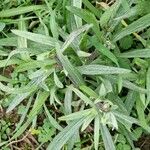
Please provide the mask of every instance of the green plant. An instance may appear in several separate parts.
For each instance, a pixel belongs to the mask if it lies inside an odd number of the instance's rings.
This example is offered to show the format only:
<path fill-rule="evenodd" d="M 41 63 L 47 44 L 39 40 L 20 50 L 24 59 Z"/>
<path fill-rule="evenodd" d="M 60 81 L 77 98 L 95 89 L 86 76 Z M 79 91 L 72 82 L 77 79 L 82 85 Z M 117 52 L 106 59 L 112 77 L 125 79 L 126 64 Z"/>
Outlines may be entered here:
<path fill-rule="evenodd" d="M 11 1 L 5 1 L 1 4 L 0 19 L 1 17 L 0 30 L 1 34 L 0 45 L 0 63 L 1 73 L 0 77 L 1 105 L 2 109 L 6 110 L 6 114 L 16 112 L 21 119 L 15 123 L 15 128 L 9 138 L 1 141 L 0 146 L 4 148 L 20 137 L 27 131 L 38 139 L 37 149 L 43 148 L 49 150 L 70 149 L 95 149 L 118 150 L 122 149 L 126 150 L 135 149 L 135 142 L 144 134 L 149 134 L 150 130 L 149 123 L 149 105 L 150 97 L 149 93 L 150 87 L 150 72 L 149 63 L 150 51 L 146 36 L 148 34 L 147 29 L 150 25 L 150 16 L 149 12 L 143 13 L 139 11 L 139 5 L 143 11 L 143 6 L 149 1 L 139 1 L 135 2 L 127 0 L 117 0 L 111 4 L 85 0 L 72 1 L 62 0 L 45 0 L 41 1 L 36 5 L 31 1 L 26 0 L 22 1 L 17 1 L 12 4 Z M 1 135 L 4 132 L 0 131 Z"/>

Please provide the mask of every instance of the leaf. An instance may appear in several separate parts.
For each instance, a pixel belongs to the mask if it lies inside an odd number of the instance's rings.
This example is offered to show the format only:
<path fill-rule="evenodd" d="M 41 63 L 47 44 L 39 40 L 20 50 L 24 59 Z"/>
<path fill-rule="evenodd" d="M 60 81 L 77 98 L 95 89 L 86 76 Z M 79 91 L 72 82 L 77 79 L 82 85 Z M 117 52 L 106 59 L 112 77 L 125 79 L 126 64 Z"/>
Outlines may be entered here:
<path fill-rule="evenodd" d="M 64 110 L 66 115 L 71 114 L 72 110 L 71 106 L 72 98 L 72 90 L 67 87 L 65 94 L 64 105 Z"/>
<path fill-rule="evenodd" d="M 12 80 L 4 76 L 0 75 L 0 81 L 11 82 Z"/>
<path fill-rule="evenodd" d="M 70 89 L 76 93 L 77 96 L 78 94 L 78 98 L 79 97 L 86 103 L 91 105 L 92 107 L 94 105 L 92 101 L 90 99 L 77 89 L 72 86 L 69 86 Z"/>
<path fill-rule="evenodd" d="M 100 121 L 99 116 L 96 116 L 94 122 L 94 146 L 95 150 L 98 150 L 99 146 L 99 142 L 100 132 Z"/>
<path fill-rule="evenodd" d="M 99 10 L 95 8 L 96 7 L 92 5 L 90 1 L 89 3 L 89 0 L 82 0 L 82 1 L 87 8 L 93 13 L 95 14 L 95 16 L 99 18 L 100 16 L 100 11 Z"/>
<path fill-rule="evenodd" d="M 5 28 L 5 23 L 1 22 L 0 23 L 0 32 L 4 30 L 3 29 Z"/>
<path fill-rule="evenodd" d="M 91 114 L 91 109 L 87 109 L 82 111 L 81 111 L 70 114 L 66 116 L 59 117 L 59 120 L 64 120 L 62 121 L 67 120 L 67 121 L 70 120 L 74 120 L 79 119 L 83 117 L 85 117 Z"/>
<path fill-rule="evenodd" d="M 119 54 L 119 57 L 128 58 L 138 58 L 136 57 L 145 58 L 149 58 L 150 56 L 150 49 L 138 49 L 134 50 L 127 52 Z"/>
<path fill-rule="evenodd" d="M 80 42 L 76 37 L 72 42 L 73 43 L 70 43 L 71 48 L 72 47 L 75 52 L 80 51 L 80 46 L 79 48 Z M 59 33 L 64 40 L 66 41 L 68 38 L 69 34 L 68 34 L 59 27 L 59 29 L 58 27 Z"/>
<path fill-rule="evenodd" d="M 113 112 L 113 113 L 116 117 L 119 122 L 120 122 L 125 126 L 127 126 L 125 127 L 129 130 L 131 128 L 132 124 L 137 124 L 138 125 L 139 124 L 138 120 L 132 117 L 128 116 L 116 111 Z"/>
<path fill-rule="evenodd" d="M 27 39 L 22 37 L 18 37 L 18 48 L 27 48 Z M 26 24 L 25 20 L 20 20 L 18 24 L 18 26 L 19 30 L 26 31 Z M 30 58 L 30 57 L 28 52 L 24 53 L 21 53 L 21 58 L 26 61 L 31 59 Z M 21 19 L 24 17 L 21 15 L 20 18 Z"/>
<path fill-rule="evenodd" d="M 26 98 L 31 94 L 29 93 L 22 93 L 24 94 L 19 94 L 12 99 L 11 103 L 10 103 L 8 108 L 7 109 L 6 113 L 8 113 L 14 109 L 15 107 L 16 109 L 16 105 L 17 106 Z"/>
<path fill-rule="evenodd" d="M 58 85 L 59 88 L 63 88 L 64 87 L 62 83 L 60 81 L 55 71 L 54 72 L 54 81 L 57 87 Z"/>
<path fill-rule="evenodd" d="M 30 49 L 22 48 L 18 49 L 17 49 L 10 52 L 6 61 L 6 65 L 5 63 L 6 67 L 8 63 L 11 58 L 12 57 L 17 54 L 21 54 L 21 55 L 25 54 L 30 51 Z M 28 50 L 29 50 L 29 51 L 28 52 Z M 28 57 L 27 56 L 27 58 L 28 58 Z"/>
<path fill-rule="evenodd" d="M 131 91 L 129 91 L 127 97 L 125 101 L 125 105 L 128 113 L 129 115 L 131 113 L 133 108 L 134 108 L 135 103 L 137 99 L 137 92 Z"/>
<path fill-rule="evenodd" d="M 93 14 L 83 9 L 80 9 L 75 7 L 67 6 L 67 9 L 74 14 L 78 16 L 88 23 L 89 24 L 93 24 L 93 30 L 100 41 L 101 41 L 101 33 L 99 27 L 98 21 L 97 20 Z"/>
<path fill-rule="evenodd" d="M 54 47 L 55 47 L 55 45 L 57 41 L 53 38 L 52 37 L 40 34 L 33 33 L 25 31 L 17 30 L 11 30 L 12 32 L 18 36 L 23 37 L 32 41 L 43 44 L 48 45 Z"/>
<path fill-rule="evenodd" d="M 140 93 L 146 93 L 149 92 L 145 89 L 141 87 L 140 87 L 133 83 L 127 80 L 123 80 L 122 82 L 122 86 L 134 91 L 136 91 Z M 113 83 L 116 83 L 117 85 L 118 81 L 117 78 L 114 76 L 106 75 L 108 76 L 104 76 Z"/>
<path fill-rule="evenodd" d="M 7 93 L 17 94 L 20 93 L 18 94 L 25 93 L 30 93 L 36 90 L 39 84 L 45 80 L 53 71 L 53 69 L 52 69 L 48 71 L 45 71 L 45 74 L 43 74 L 40 76 L 36 78 L 35 78 L 32 80 L 25 86 L 19 88 L 15 88 L 7 86 L 6 86 L 0 82 L 0 88 L 1 90 L 6 92 Z"/>
<path fill-rule="evenodd" d="M 104 12 L 101 17 L 100 20 L 101 27 L 103 27 L 107 25 L 110 19 L 114 17 L 116 13 L 120 6 L 121 2 L 122 1 L 116 1 L 113 5 Z"/>
<path fill-rule="evenodd" d="M 62 50 L 63 53 L 64 51 L 75 39 L 77 37 L 83 32 L 89 30 L 92 26 L 92 24 L 88 25 L 90 24 L 85 24 L 87 25 L 82 26 L 76 30 L 74 31 L 70 34 L 69 35 L 66 40 L 64 44 L 63 45 L 61 50 Z"/>
<path fill-rule="evenodd" d="M 81 85 L 83 86 L 80 86 L 80 89 L 84 92 L 91 97 L 96 98 L 98 98 L 98 94 L 89 87 L 85 85 Z"/>
<path fill-rule="evenodd" d="M 144 29 L 149 26 L 150 26 L 150 21 L 149 23 L 150 18 L 150 14 L 148 14 L 135 21 L 122 30 L 116 34 L 114 36 L 113 41 L 115 42 L 128 35 L 135 32 L 138 32 Z"/>
<path fill-rule="evenodd" d="M 81 119 L 72 122 L 66 127 L 58 134 L 57 134 L 50 144 L 48 145 L 47 150 L 60 150 L 67 141 L 75 134 L 83 122 L 84 120 L 84 118 L 79 118 Z"/>
<path fill-rule="evenodd" d="M 82 25 L 82 19 L 79 17 L 75 15 L 74 16 L 77 28 L 81 27 Z M 73 6 L 77 7 L 78 8 L 82 8 L 82 0 L 73 0 Z"/>
<path fill-rule="evenodd" d="M 27 120 L 17 131 L 10 140 L 11 140 L 15 139 L 23 133 L 27 128 L 33 120 L 38 113 L 39 111 L 42 107 L 47 99 L 47 98 L 49 95 L 49 93 L 44 91 L 45 92 L 40 92 L 39 94 L 36 98 L 36 100 L 33 107 L 30 112 Z"/>
<path fill-rule="evenodd" d="M 0 90 L 1 90 L 7 93 L 12 94 L 24 93 L 28 93 L 30 91 L 31 92 L 32 91 L 33 92 L 35 90 L 36 86 L 34 85 L 32 85 L 32 89 L 31 86 L 32 82 L 30 82 L 30 84 L 24 87 L 20 88 L 16 88 L 10 87 L 5 85 L 0 82 Z M 30 87 L 31 89 L 28 88 Z"/>
<path fill-rule="evenodd" d="M 102 136 L 103 142 L 104 140 L 104 145 L 106 150 L 115 150 L 115 147 L 111 136 L 109 132 L 107 127 L 105 127 L 107 126 L 101 123 L 100 124 L 100 128 Z"/>
<path fill-rule="evenodd" d="M 107 48 L 101 43 L 98 41 L 96 37 L 93 37 L 91 41 L 92 45 L 94 45 L 95 48 L 101 53 L 105 56 L 107 57 L 118 66 L 119 66 L 118 61 L 115 55 Z"/>
<path fill-rule="evenodd" d="M 120 132 L 126 137 L 127 141 L 130 145 L 132 148 L 132 149 L 136 149 L 135 148 L 133 141 L 133 138 L 130 131 L 128 131 L 121 123 L 120 125 Z"/>
<path fill-rule="evenodd" d="M 15 71 L 18 72 L 24 72 L 25 71 L 34 69 L 43 67 L 48 66 L 50 66 L 56 63 L 56 61 L 52 59 L 50 60 L 43 60 L 45 61 L 41 60 L 42 61 L 38 60 L 34 60 L 22 63 L 20 63 L 20 65 L 15 68 Z M 10 61 L 9 59 L 8 63 L 8 65 Z"/>
<path fill-rule="evenodd" d="M 5 50 L 0 50 L 0 56 L 8 56 L 8 52 L 4 51 Z"/>
<path fill-rule="evenodd" d="M 137 15 L 138 11 L 138 10 L 137 6 L 135 6 L 133 7 L 125 12 L 125 13 L 122 14 L 117 16 L 114 20 L 115 21 L 116 21 L 128 18 L 133 17 L 136 15 Z"/>
<path fill-rule="evenodd" d="M 87 115 L 87 117 L 85 119 L 83 124 L 81 128 L 81 132 L 83 132 L 89 125 L 95 117 L 95 115 L 93 114 L 89 114 L 91 115 Z"/>
<path fill-rule="evenodd" d="M 14 138 L 15 139 L 21 135 L 22 133 L 23 135 L 23 133 L 28 127 L 32 121 L 31 119 L 34 119 L 32 117 L 29 121 L 28 119 L 16 132 L 17 133 L 14 133 L 10 140 L 11 142 Z"/>
<path fill-rule="evenodd" d="M 31 108 L 31 104 L 33 99 L 32 95 L 29 99 L 24 111 L 23 112 L 21 117 L 19 121 L 16 126 L 16 128 L 14 132 L 16 132 L 18 129 L 19 131 L 19 129 L 23 123 L 27 115 L 27 111 L 28 113 L 30 106 Z M 7 110 L 9 113 L 8 109 Z M 10 104 L 10 106 L 11 106 L 11 105 Z"/>
<path fill-rule="evenodd" d="M 114 129 L 118 130 L 118 125 L 117 120 L 113 113 L 111 112 L 109 112 L 108 115 L 110 123 L 112 126 L 112 131 Z"/>
<path fill-rule="evenodd" d="M 136 104 L 136 108 L 139 120 L 139 125 L 149 132 L 150 134 L 150 128 L 145 117 L 144 109 L 145 111 L 144 106 L 139 98 L 138 100 L 137 98 Z"/>
<path fill-rule="evenodd" d="M 29 114 L 28 118 L 33 118 L 37 115 L 39 111 L 42 107 L 49 96 L 50 93 L 46 91 L 40 92 L 42 91 L 40 91 L 36 98 L 35 102 L 32 109 Z"/>
<path fill-rule="evenodd" d="M 30 12 L 35 11 L 40 9 L 44 9 L 46 7 L 43 5 L 33 5 L 31 6 L 21 7 L 9 9 L 8 10 L 4 10 L 0 11 L 0 15 L 1 19 L 3 17 L 9 17 L 18 15 Z"/>
<path fill-rule="evenodd" d="M 1 38 L 0 41 L 0 45 L 3 46 L 17 46 L 17 38 L 15 37 L 10 37 L 6 38 Z"/>
<path fill-rule="evenodd" d="M 88 57 L 92 54 L 82 51 L 77 51 L 77 55 L 80 57 Z"/>
<path fill-rule="evenodd" d="M 146 106 L 148 106 L 150 102 L 150 66 L 147 71 L 146 78 L 146 85 L 148 93 L 147 91 L 147 97 Z"/>
<path fill-rule="evenodd" d="M 113 93 L 109 93 L 108 95 L 108 99 L 112 101 L 111 102 L 115 105 L 118 106 L 118 110 L 124 114 L 128 114 L 128 111 L 126 110 L 128 110 L 125 105 L 121 98 Z"/>
<path fill-rule="evenodd" d="M 120 45 L 120 47 L 124 49 L 128 49 L 131 48 L 131 47 L 133 43 L 133 38 L 132 37 L 128 35 L 129 36 L 127 36 L 123 38 L 119 41 Z M 118 55 L 119 57 L 121 56 L 119 55 Z"/>
<path fill-rule="evenodd" d="M 30 91 L 30 93 L 34 91 L 37 87 L 37 86 L 40 82 L 41 81 L 37 79 L 37 80 L 32 81 L 28 83 L 29 84 L 25 86 L 20 88 L 16 88 L 10 87 L 5 85 L 0 82 L 0 89 L 5 92 L 11 94 L 16 94 L 20 93 L 18 94 L 25 93 L 29 93 Z"/>
<path fill-rule="evenodd" d="M 60 49 L 57 48 L 57 55 L 59 60 L 66 71 L 68 72 L 70 80 L 75 84 L 78 86 L 83 85 L 84 85 L 84 81 L 80 73 L 70 62 L 67 56 L 65 56 L 61 53 Z"/>
<path fill-rule="evenodd" d="M 120 68 L 115 67 L 100 65 L 85 65 L 78 67 L 78 70 L 82 73 L 80 74 L 93 75 L 108 74 L 123 74 L 131 72 L 129 71 L 131 70 Z"/>
<path fill-rule="evenodd" d="M 23 62 L 22 60 L 13 58 L 14 59 L 9 60 L 9 62 L 7 62 L 7 59 L 0 60 L 0 68 L 1 68 L 12 65 L 19 64 Z"/>
<path fill-rule="evenodd" d="M 58 123 L 52 116 L 48 110 L 45 104 L 44 106 L 45 112 L 48 117 L 49 121 L 52 125 L 52 126 L 61 131 L 63 129 Z"/>
<path fill-rule="evenodd" d="M 57 25 L 56 20 L 56 16 L 55 11 L 53 11 L 51 12 L 50 21 L 50 26 L 52 34 L 55 39 L 58 39 L 59 34 L 58 33 Z"/>

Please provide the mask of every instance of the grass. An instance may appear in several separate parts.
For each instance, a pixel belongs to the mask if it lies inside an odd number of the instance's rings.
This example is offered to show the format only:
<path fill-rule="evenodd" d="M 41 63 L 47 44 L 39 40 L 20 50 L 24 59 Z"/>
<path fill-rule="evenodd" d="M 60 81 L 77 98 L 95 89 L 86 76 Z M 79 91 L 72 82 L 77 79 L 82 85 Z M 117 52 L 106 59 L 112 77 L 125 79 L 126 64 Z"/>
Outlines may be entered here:
<path fill-rule="evenodd" d="M 0 4 L 0 108 L 0 149 L 5 150 L 19 149 L 26 150 L 34 149 L 37 150 L 94 150 L 148 150 L 150 146 L 148 141 L 150 140 L 150 114 L 149 110 L 150 96 L 150 39 L 150 15 L 149 6 L 150 2 L 147 0 L 137 0 L 133 1 L 127 0 L 101 0 L 97 1 L 93 0 L 42 0 L 38 1 L 22 0 L 3 0 Z"/>

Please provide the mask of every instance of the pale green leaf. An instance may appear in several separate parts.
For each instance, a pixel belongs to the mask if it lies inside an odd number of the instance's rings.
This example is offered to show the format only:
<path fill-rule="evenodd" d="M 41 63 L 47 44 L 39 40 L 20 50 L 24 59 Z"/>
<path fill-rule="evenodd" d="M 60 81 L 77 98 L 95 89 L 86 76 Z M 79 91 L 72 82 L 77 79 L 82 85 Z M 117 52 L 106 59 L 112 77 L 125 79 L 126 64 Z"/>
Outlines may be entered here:
<path fill-rule="evenodd" d="M 116 14 L 116 13 L 120 6 L 121 2 L 122 1 L 116 1 L 114 4 L 103 13 L 100 19 L 100 23 L 102 27 L 106 26 L 108 24 L 109 20 L 113 18 Z"/>
<path fill-rule="evenodd" d="M 107 126 L 101 123 L 100 124 L 100 128 L 102 136 L 103 142 L 104 140 L 105 149 L 108 150 L 115 150 L 115 148 L 112 138 L 108 129 Z"/>
<path fill-rule="evenodd" d="M 101 39 L 101 33 L 99 28 L 99 24 L 95 16 L 91 13 L 83 9 L 80 9 L 76 7 L 67 6 L 67 9 L 74 14 L 78 16 L 88 23 L 89 24 L 93 24 L 93 30 L 98 38 L 99 38 L 100 41 Z"/>
<path fill-rule="evenodd" d="M 66 142 L 74 135 L 82 124 L 84 120 L 84 118 L 79 118 L 81 119 L 72 122 L 59 133 L 58 133 L 49 145 L 48 144 L 47 150 L 61 150 L 61 149 Z"/>
<path fill-rule="evenodd" d="M 132 50 L 128 52 L 122 53 L 118 55 L 119 57 L 128 58 L 134 58 L 138 57 L 145 58 L 149 58 L 150 56 L 150 49 L 135 49 L 137 50 Z"/>
<path fill-rule="evenodd" d="M 130 70 L 122 68 L 116 67 L 106 66 L 102 65 L 98 65 L 94 64 L 96 65 L 92 64 L 94 65 L 85 65 L 78 67 L 78 70 L 82 73 L 80 74 L 93 75 L 108 74 L 121 74 L 130 73 Z"/>
<path fill-rule="evenodd" d="M 144 29 L 149 26 L 150 26 L 150 21 L 149 23 L 150 18 L 150 14 L 148 14 L 144 16 L 130 24 L 125 28 L 119 32 L 115 35 L 114 36 L 113 41 L 115 42 L 128 35 L 135 32 L 138 32 Z"/>
<path fill-rule="evenodd" d="M 62 88 L 64 87 L 62 83 L 60 81 L 55 71 L 54 72 L 54 81 L 57 87 Z"/>
<path fill-rule="evenodd" d="M 55 47 L 55 45 L 57 41 L 53 38 L 52 37 L 40 34 L 33 33 L 25 31 L 17 30 L 12 30 L 12 32 L 18 36 L 23 37 L 32 41 L 43 44 L 48 45 L 54 47 Z"/>
<path fill-rule="evenodd" d="M 48 117 L 48 118 L 50 122 L 53 126 L 54 127 L 59 130 L 61 131 L 63 129 L 59 124 L 53 117 L 48 110 L 45 104 L 44 106 L 45 112 Z"/>
<path fill-rule="evenodd" d="M 14 8 L 6 10 L 4 10 L 0 11 L 0 17 L 9 17 L 18 15 L 30 12 L 35 11 L 40 9 L 44 9 L 46 7 L 43 5 L 32 5 L 30 6 L 22 7 Z"/>
<path fill-rule="evenodd" d="M 91 40 L 92 45 L 94 45 L 94 46 L 100 53 L 101 55 L 101 53 L 105 56 L 107 57 L 118 66 L 119 66 L 118 61 L 115 55 L 107 48 L 101 43 L 100 43 L 96 37 L 93 37 Z"/>
<path fill-rule="evenodd" d="M 95 150 L 98 150 L 99 146 L 100 130 L 100 121 L 99 116 L 96 116 L 94 122 L 94 144 Z"/>
<path fill-rule="evenodd" d="M 91 109 L 88 109 L 81 111 L 70 114 L 66 116 L 59 117 L 59 120 L 73 120 L 80 119 L 80 118 L 88 116 L 91 112 Z"/>

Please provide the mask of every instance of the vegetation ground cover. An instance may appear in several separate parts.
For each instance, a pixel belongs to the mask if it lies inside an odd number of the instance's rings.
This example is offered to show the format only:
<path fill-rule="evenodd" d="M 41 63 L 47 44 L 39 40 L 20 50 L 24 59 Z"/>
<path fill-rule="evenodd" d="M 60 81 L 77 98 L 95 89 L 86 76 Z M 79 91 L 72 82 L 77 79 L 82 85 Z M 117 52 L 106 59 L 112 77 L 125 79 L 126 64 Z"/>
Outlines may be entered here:
<path fill-rule="evenodd" d="M 149 0 L 0 0 L 0 149 L 7 150 L 75 150 L 150 150 L 150 112 L 149 110 L 150 96 L 150 19 Z"/>

